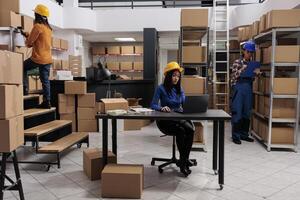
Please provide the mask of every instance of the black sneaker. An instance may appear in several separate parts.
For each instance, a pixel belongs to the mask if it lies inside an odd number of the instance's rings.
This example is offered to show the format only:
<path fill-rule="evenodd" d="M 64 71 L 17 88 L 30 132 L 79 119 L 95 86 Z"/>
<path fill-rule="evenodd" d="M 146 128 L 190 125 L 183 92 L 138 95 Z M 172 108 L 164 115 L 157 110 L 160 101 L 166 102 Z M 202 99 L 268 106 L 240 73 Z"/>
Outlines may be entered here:
<path fill-rule="evenodd" d="M 249 137 L 244 137 L 246 138 L 242 138 L 240 139 L 248 142 L 254 142 L 254 139 Z"/>
<path fill-rule="evenodd" d="M 233 143 L 240 145 L 242 143 L 241 140 L 237 139 L 232 139 Z"/>
<path fill-rule="evenodd" d="M 40 104 L 39 104 L 38 108 L 50 109 L 51 108 L 51 104 L 50 101 L 44 101 Z"/>

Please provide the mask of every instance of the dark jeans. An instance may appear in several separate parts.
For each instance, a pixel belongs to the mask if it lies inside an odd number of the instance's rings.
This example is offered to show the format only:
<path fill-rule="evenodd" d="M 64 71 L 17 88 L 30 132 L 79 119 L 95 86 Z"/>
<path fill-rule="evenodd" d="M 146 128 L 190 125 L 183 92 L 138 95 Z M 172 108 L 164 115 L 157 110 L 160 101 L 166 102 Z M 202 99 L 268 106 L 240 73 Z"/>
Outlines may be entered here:
<path fill-rule="evenodd" d="M 39 73 L 40 79 L 42 83 L 43 91 L 43 100 L 46 101 L 50 101 L 50 85 L 49 76 L 51 64 L 38 64 L 34 62 L 29 58 L 30 59 L 28 59 L 24 61 L 23 80 L 24 94 L 28 94 L 28 87 L 29 83 L 28 82 L 28 74 L 27 76 L 28 71 L 37 68 L 39 68 Z"/>
<path fill-rule="evenodd" d="M 158 127 L 161 132 L 167 135 L 171 135 L 176 136 L 176 140 L 178 151 L 179 149 L 180 157 L 180 161 L 185 161 L 190 158 L 189 157 L 191 149 L 192 148 L 195 129 L 193 122 L 189 120 L 181 120 L 177 121 L 171 120 L 157 120 L 156 122 Z"/>

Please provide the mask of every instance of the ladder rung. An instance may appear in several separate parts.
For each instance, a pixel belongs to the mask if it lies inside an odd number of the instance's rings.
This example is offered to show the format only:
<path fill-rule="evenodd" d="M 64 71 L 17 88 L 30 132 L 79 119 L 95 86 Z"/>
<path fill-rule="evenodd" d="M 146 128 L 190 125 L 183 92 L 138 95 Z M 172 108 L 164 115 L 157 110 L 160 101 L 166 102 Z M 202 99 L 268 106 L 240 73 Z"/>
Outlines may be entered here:
<path fill-rule="evenodd" d="M 227 22 L 227 20 L 225 19 L 223 20 L 216 20 L 216 22 Z"/>

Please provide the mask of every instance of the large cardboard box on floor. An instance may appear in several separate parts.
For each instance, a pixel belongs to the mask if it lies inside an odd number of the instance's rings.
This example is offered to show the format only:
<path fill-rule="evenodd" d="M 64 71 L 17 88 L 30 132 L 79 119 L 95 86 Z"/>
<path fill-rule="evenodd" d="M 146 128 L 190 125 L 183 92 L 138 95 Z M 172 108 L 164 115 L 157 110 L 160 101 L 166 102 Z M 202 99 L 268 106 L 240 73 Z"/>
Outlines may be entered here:
<path fill-rule="evenodd" d="M 8 10 L 1 10 L 4 8 L 0 7 L 0 27 L 16 27 L 14 28 L 20 27 L 22 26 L 21 19 L 21 15 L 18 14 L 12 11 Z"/>
<path fill-rule="evenodd" d="M 143 120 L 139 120 L 127 119 L 129 120 L 124 120 L 124 131 L 137 130 L 141 130 L 141 129 L 143 126 Z"/>
<path fill-rule="evenodd" d="M 182 62 L 185 63 L 205 63 L 207 59 L 206 54 L 207 56 L 207 51 L 206 47 L 196 46 L 184 46 L 182 49 Z"/>
<path fill-rule="evenodd" d="M 34 22 L 33 18 L 27 16 L 23 16 L 21 17 L 22 27 L 25 32 L 26 32 L 30 33 L 33 27 L 34 23 Z"/>
<path fill-rule="evenodd" d="M 181 27 L 200 27 L 204 28 L 208 27 L 208 9 L 181 9 Z"/>
<path fill-rule="evenodd" d="M 75 113 L 72 113 L 68 114 L 60 114 L 60 119 L 63 120 L 71 120 L 72 122 L 72 131 L 75 132 L 76 132 L 76 123 L 77 125 L 76 119 L 76 115 Z"/>
<path fill-rule="evenodd" d="M 78 120 L 91 120 L 95 119 L 95 117 L 96 113 L 97 113 L 95 108 L 83 108 L 79 107 L 77 108 L 78 116 Z"/>
<path fill-rule="evenodd" d="M 89 178 L 91 180 L 96 180 L 101 179 L 101 173 L 103 169 L 102 160 L 102 151 L 98 148 L 91 148 L 89 149 L 85 149 L 83 152 L 83 168 L 85 173 Z M 108 153 L 108 163 L 115 164 L 117 163 L 117 159 L 115 155 L 110 151 Z"/>
<path fill-rule="evenodd" d="M 139 199 L 142 197 L 142 193 L 144 185 L 144 169 L 143 165 L 113 164 L 107 164 L 102 171 L 101 188 L 103 198 L 134 198 Z"/>
<path fill-rule="evenodd" d="M 60 114 L 68 114 L 75 113 L 75 96 L 73 95 L 58 94 L 58 110 Z"/>
<path fill-rule="evenodd" d="M 81 132 L 97 132 L 97 120 L 95 119 L 91 120 L 78 120 L 78 131 Z"/>
<path fill-rule="evenodd" d="M 113 55 L 117 55 L 121 53 L 120 50 L 120 46 L 111 46 L 107 47 L 107 53 Z"/>
<path fill-rule="evenodd" d="M 267 13 L 266 16 L 266 28 L 267 30 L 272 28 L 283 27 L 299 27 L 300 25 L 300 9 L 289 9 L 287 10 L 273 10 Z"/>
<path fill-rule="evenodd" d="M 15 47 L 15 52 L 17 53 L 21 53 L 23 56 L 23 61 L 24 61 L 31 57 L 32 53 L 32 48 L 22 47 Z"/>
<path fill-rule="evenodd" d="M 17 116 L 23 114 L 23 87 L 22 85 L 16 86 L 18 85 L 0 85 L 0 119 L 5 119 Z"/>
<path fill-rule="evenodd" d="M 134 54 L 134 46 L 121 46 L 121 53 L 124 54 Z"/>
<path fill-rule="evenodd" d="M 17 13 L 20 13 L 20 0 L 0 0 L 0 8 L 3 10 L 9 10 L 13 11 Z"/>
<path fill-rule="evenodd" d="M 65 81 L 65 87 L 64 85 L 65 94 L 86 94 L 87 92 L 87 82 L 85 81 Z"/>
<path fill-rule="evenodd" d="M 96 106 L 96 94 L 94 93 L 86 93 L 88 94 L 80 95 L 78 97 L 78 107 L 93 108 Z"/>
<path fill-rule="evenodd" d="M 296 95 L 298 92 L 298 79 L 296 78 L 274 78 L 273 81 L 273 92 L 274 94 L 289 95 Z M 265 86 L 264 92 L 268 94 L 270 93 L 270 78 L 265 78 L 264 81 L 264 88 Z"/>
<path fill-rule="evenodd" d="M 201 122 L 194 122 L 195 130 L 193 142 L 194 140 L 194 143 L 202 143 L 206 142 L 204 140 L 204 131 L 203 126 Z"/>
<path fill-rule="evenodd" d="M 1 138 L 0 143 L 0 152 L 10 152 L 16 149 L 20 146 L 24 144 L 24 120 L 23 115 L 20 115 L 15 117 L 7 119 L 1 120 L 0 121 Z"/>
<path fill-rule="evenodd" d="M 126 99 L 122 98 L 102 98 L 104 99 L 100 99 L 104 104 L 104 110 L 99 112 L 104 113 L 105 113 L 109 110 L 121 109 L 128 110 L 128 101 Z"/>
<path fill-rule="evenodd" d="M 272 100 L 274 101 L 273 102 L 272 117 L 275 118 L 295 118 L 296 116 L 296 100 L 294 99 L 276 99 L 276 98 Z M 264 104 L 265 113 L 264 111 L 265 116 L 269 116 L 270 108 L 270 101 L 269 97 L 265 97 Z"/>
<path fill-rule="evenodd" d="M 0 84 L 22 84 L 23 78 L 23 59 L 21 54 L 7 51 L 1 51 L 0 49 Z"/>
<path fill-rule="evenodd" d="M 300 52 L 300 46 L 298 45 L 291 45 L 285 46 L 281 45 L 283 46 L 276 46 L 275 49 L 275 56 L 274 61 L 278 63 L 296 63 L 300 62 L 300 56 L 299 58 Z M 263 53 L 263 64 L 267 64 L 271 63 L 272 53 L 272 47 L 268 47 L 270 48 L 264 49 Z"/>
<path fill-rule="evenodd" d="M 186 95 L 186 96 L 199 95 L 204 94 L 205 92 L 205 88 L 206 78 L 195 75 L 196 76 L 183 76 L 181 81 L 182 87 Z"/>

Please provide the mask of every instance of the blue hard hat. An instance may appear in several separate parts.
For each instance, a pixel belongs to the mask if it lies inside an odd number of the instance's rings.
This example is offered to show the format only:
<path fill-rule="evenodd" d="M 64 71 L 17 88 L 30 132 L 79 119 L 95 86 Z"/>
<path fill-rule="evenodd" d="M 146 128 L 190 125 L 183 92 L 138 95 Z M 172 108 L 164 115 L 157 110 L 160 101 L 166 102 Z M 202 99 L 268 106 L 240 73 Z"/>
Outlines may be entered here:
<path fill-rule="evenodd" d="M 248 41 L 244 43 L 246 44 L 243 45 L 243 49 L 248 51 L 251 52 L 255 52 L 255 43 L 251 40 Z"/>

